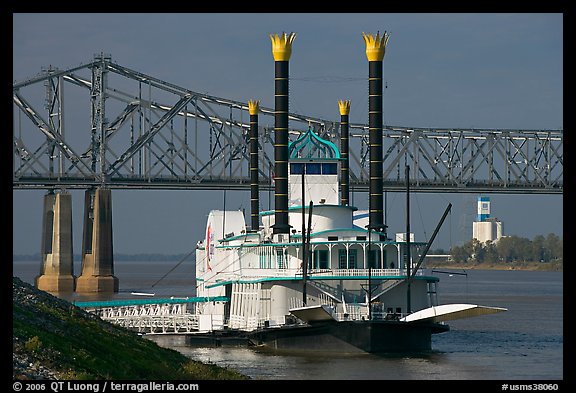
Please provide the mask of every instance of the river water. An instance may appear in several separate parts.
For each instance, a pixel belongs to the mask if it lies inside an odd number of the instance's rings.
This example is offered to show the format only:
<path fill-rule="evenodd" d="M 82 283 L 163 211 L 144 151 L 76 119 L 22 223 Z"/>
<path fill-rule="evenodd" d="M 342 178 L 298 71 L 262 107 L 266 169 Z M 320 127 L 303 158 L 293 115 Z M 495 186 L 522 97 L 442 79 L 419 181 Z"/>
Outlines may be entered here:
<path fill-rule="evenodd" d="M 439 303 L 469 303 L 508 308 L 505 312 L 449 322 L 451 331 L 433 336 L 432 352 L 415 355 L 341 355 L 314 353 L 305 355 L 287 352 L 279 354 L 257 349 L 228 347 L 212 348 L 187 347 L 177 338 L 155 336 L 154 340 L 161 345 L 174 348 L 193 359 L 235 369 L 255 379 L 264 380 L 500 380 L 564 380 L 563 353 L 563 272 L 475 270 L 453 270 L 445 269 L 440 272 Z M 115 274 L 120 280 L 120 291 L 114 298 L 129 297 L 132 291 L 154 293 L 158 296 L 194 296 L 192 263 L 165 262 L 115 261 Z M 39 261 L 15 261 L 13 265 L 14 275 L 32 284 L 39 270 Z M 89 300 L 75 295 L 74 300 Z"/>

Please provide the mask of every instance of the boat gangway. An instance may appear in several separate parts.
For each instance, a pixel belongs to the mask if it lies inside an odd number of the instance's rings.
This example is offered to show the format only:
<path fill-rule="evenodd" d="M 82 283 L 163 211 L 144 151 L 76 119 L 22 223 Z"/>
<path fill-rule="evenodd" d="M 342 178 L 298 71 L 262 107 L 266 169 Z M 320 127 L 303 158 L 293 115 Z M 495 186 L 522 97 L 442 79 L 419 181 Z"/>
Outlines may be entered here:
<path fill-rule="evenodd" d="M 128 299 L 103 301 L 75 302 L 74 304 L 88 312 L 97 315 L 101 319 L 137 332 L 145 334 L 186 334 L 198 332 L 199 327 L 198 316 L 195 311 L 197 303 L 206 302 L 225 302 L 230 300 L 226 297 L 221 296 L 217 297 L 178 297 L 147 299 Z"/>

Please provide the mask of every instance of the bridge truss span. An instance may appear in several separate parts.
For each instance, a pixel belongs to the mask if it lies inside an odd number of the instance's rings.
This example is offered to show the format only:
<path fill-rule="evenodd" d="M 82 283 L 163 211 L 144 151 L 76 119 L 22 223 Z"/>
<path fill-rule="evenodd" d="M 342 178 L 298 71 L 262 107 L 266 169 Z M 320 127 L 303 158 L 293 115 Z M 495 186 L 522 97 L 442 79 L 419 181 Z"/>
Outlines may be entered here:
<path fill-rule="evenodd" d="M 248 107 L 249 93 L 243 102 L 203 94 L 159 79 L 113 62 L 110 55 L 99 53 L 88 63 L 64 70 L 51 67 L 43 70 L 35 77 L 13 84 L 13 188 L 87 188 L 101 186 L 112 188 L 179 189 L 250 189 L 248 144 L 250 124 Z M 383 129 L 384 141 L 383 184 L 387 191 L 401 190 L 405 188 L 404 168 L 407 163 L 411 168 L 411 186 L 414 191 L 447 192 L 486 192 L 559 194 L 563 193 L 563 130 L 457 129 L 399 127 L 387 125 Z M 349 172 L 351 188 L 358 191 L 368 191 L 368 124 L 350 124 Z M 259 178 L 261 190 L 273 189 L 274 166 L 273 162 L 274 110 L 261 106 L 259 114 Z M 320 136 L 340 146 L 340 122 L 290 113 L 290 138 L 294 140 L 312 125 Z"/>

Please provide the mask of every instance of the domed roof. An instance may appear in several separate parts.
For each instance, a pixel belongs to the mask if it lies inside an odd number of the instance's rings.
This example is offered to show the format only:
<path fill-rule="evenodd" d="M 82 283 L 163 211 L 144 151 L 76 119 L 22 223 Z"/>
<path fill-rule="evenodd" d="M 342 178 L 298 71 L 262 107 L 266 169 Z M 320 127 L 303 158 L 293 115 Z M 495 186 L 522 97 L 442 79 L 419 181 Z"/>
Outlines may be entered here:
<path fill-rule="evenodd" d="M 341 159 L 339 150 L 334 143 L 323 139 L 316 134 L 310 126 L 308 131 L 300 136 L 299 138 L 292 142 L 290 142 L 288 147 L 289 151 L 289 159 L 292 160 L 304 159 L 309 160 L 337 160 Z"/>

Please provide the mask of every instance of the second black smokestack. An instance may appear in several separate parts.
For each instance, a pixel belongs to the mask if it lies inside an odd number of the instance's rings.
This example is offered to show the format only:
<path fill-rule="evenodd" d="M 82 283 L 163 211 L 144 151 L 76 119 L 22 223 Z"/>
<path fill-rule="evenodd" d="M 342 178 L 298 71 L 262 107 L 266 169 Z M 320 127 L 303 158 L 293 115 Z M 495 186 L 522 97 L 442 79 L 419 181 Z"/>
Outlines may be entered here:
<path fill-rule="evenodd" d="M 291 51 L 292 43 L 295 37 L 295 33 L 287 34 L 283 32 L 280 36 L 277 34 L 270 35 L 272 42 L 272 50 L 275 63 L 275 150 L 275 221 L 273 228 L 273 234 L 289 234 L 290 226 L 288 222 L 288 134 L 289 74 L 289 62 Z"/>
<path fill-rule="evenodd" d="M 339 109 L 341 117 L 340 126 L 341 141 L 340 146 L 340 151 L 342 160 L 341 165 L 341 178 L 340 182 L 341 188 L 341 205 L 350 206 L 349 193 L 349 123 L 350 101 L 347 101 L 338 101 Z"/>
<path fill-rule="evenodd" d="M 379 231 L 384 231 L 385 227 L 383 217 L 383 149 L 382 145 L 383 139 L 383 105 L 382 92 L 383 60 L 387 43 L 390 35 L 385 31 L 381 38 L 379 31 L 375 37 L 370 34 L 363 34 L 366 46 L 366 55 L 369 62 L 369 141 L 370 163 L 369 170 L 370 174 L 369 193 L 369 228 Z"/>
<path fill-rule="evenodd" d="M 251 231 L 259 231 L 259 189 L 258 140 L 258 121 L 259 101 L 255 101 L 249 100 L 248 105 L 249 106 L 250 122 L 249 146 L 250 150 L 250 175 L 251 183 L 250 181 L 251 197 Z"/>

